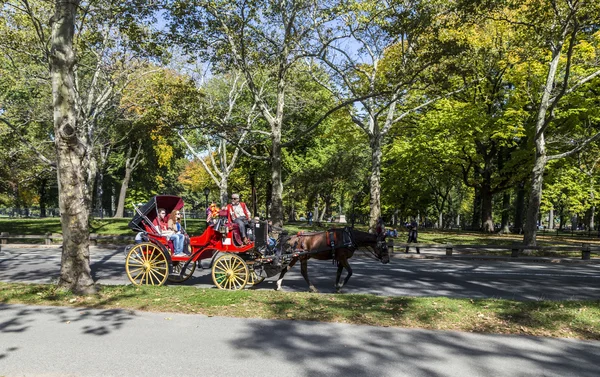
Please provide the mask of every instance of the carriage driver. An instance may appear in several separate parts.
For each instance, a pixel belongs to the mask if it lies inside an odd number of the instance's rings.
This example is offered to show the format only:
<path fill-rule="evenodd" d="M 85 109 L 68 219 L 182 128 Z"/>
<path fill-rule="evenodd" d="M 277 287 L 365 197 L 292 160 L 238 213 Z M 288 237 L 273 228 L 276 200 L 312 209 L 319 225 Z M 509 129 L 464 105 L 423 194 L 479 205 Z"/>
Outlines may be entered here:
<path fill-rule="evenodd" d="M 250 243 L 247 237 L 246 230 L 246 226 L 250 218 L 250 213 L 245 203 L 240 201 L 240 195 L 234 192 L 231 196 L 231 204 L 228 204 L 227 209 L 228 219 L 230 222 L 234 222 L 238 224 L 240 233 L 242 237 L 244 245 Z"/>

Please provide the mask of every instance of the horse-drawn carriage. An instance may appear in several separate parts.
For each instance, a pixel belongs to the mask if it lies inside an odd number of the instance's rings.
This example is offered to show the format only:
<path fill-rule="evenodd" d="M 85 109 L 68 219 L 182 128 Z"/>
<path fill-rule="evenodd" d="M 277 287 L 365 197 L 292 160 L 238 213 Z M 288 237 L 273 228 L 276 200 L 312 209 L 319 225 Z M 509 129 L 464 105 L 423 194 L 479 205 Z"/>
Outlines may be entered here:
<path fill-rule="evenodd" d="M 169 214 L 174 210 L 182 210 L 184 203 L 180 197 L 163 195 L 153 197 L 148 203 L 135 209 L 136 213 L 129 224 L 130 228 L 138 233 L 136 244 L 127 248 L 126 267 L 127 276 L 134 285 L 163 285 L 166 281 L 180 283 L 190 278 L 201 260 L 211 259 L 213 283 L 221 289 L 237 290 L 249 285 L 255 285 L 279 272 L 280 268 L 276 266 L 269 269 L 268 265 L 273 265 L 274 256 L 267 257 L 267 254 L 273 254 L 274 248 L 268 245 L 268 226 L 266 222 L 252 222 L 254 241 L 248 244 L 236 244 L 236 224 L 226 224 L 226 213 L 208 226 L 202 235 L 186 237 L 185 247 L 188 251 L 188 255 L 175 255 L 173 244 L 155 225 L 155 220 L 158 216 L 158 209 L 163 207 Z"/>
<path fill-rule="evenodd" d="M 389 261 L 384 236 L 374 235 L 347 228 L 309 234 L 300 234 L 288 237 L 283 231 L 274 245 L 269 242 L 269 224 L 265 221 L 251 221 L 251 243 L 246 244 L 242 242 L 235 224 L 227 223 L 227 211 L 221 211 L 218 218 L 210 222 L 202 235 L 187 237 L 183 248 L 189 253 L 175 255 L 173 243 L 168 236 L 162 235 L 156 224 L 159 208 L 165 209 L 167 213 L 182 210 L 185 202 L 178 196 L 159 195 L 154 197 L 145 205 L 135 208 L 135 214 L 128 227 L 137 232 L 136 244 L 127 247 L 126 272 L 129 279 L 134 285 L 162 285 L 167 281 L 179 284 L 189 279 L 202 260 L 211 259 L 212 280 L 219 289 L 236 290 L 261 283 L 264 279 L 280 273 L 277 289 L 281 288 L 281 282 L 285 273 L 299 260 L 302 264 L 302 273 L 312 290 L 306 271 L 306 262 L 309 258 L 324 259 L 335 259 L 338 263 L 338 274 L 336 284 L 339 290 L 343 284 L 339 285 L 342 268 L 346 268 L 348 272 L 344 285 L 352 274 L 347 261 L 359 246 L 371 247 L 371 253 L 385 264 Z"/>

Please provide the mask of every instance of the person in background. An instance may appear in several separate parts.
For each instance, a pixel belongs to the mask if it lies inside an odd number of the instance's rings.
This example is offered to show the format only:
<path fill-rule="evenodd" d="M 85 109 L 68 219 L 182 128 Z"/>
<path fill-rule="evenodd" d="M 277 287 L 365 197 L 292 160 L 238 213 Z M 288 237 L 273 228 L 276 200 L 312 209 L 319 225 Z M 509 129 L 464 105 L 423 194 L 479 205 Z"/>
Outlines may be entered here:
<path fill-rule="evenodd" d="M 227 207 L 228 220 L 231 222 L 235 222 L 239 227 L 240 234 L 242 238 L 244 244 L 250 243 L 246 231 L 246 226 L 250 218 L 250 213 L 245 203 L 240 201 L 240 195 L 234 192 L 231 196 L 231 203 Z"/>
<path fill-rule="evenodd" d="M 418 243 L 417 239 L 418 235 L 418 224 L 414 218 L 413 218 L 411 222 L 406 224 L 407 230 L 408 228 L 408 239 L 407 243 L 412 243 L 410 242 Z M 419 247 L 416 247 L 417 253 L 420 254 L 420 250 Z M 404 253 L 408 253 L 409 247 L 408 245 Z"/>
<path fill-rule="evenodd" d="M 307 214 L 308 225 L 312 225 L 313 221 L 313 212 L 311 211 L 310 210 Z"/>

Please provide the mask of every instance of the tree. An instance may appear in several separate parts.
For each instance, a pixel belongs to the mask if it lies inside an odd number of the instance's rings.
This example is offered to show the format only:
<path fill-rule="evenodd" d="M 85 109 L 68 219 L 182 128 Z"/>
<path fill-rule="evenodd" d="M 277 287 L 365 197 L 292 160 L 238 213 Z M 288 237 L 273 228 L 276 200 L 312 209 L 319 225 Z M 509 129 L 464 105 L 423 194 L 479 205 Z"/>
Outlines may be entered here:
<path fill-rule="evenodd" d="M 129 4 L 125 7 L 111 2 L 55 2 L 53 8 L 44 2 L 31 2 L 23 0 L 13 0 L 5 3 L 7 9 L 26 24 L 9 24 L 8 40 L 14 42 L 12 31 L 30 28 L 30 45 L 11 45 L 44 68 L 46 76 L 51 78 L 54 119 L 54 131 L 47 137 L 55 143 L 63 244 L 60 284 L 77 292 L 87 292 L 94 289 L 89 266 L 89 232 L 88 223 L 91 206 L 93 185 L 97 170 L 97 138 L 102 136 L 103 118 L 109 109 L 116 105 L 118 97 L 130 78 L 132 62 L 140 62 L 154 46 L 149 46 L 141 41 L 148 31 L 138 26 L 152 8 Z M 30 71 L 31 79 L 36 80 L 40 71 Z M 49 26 L 45 21 L 46 14 L 53 14 Z M 20 69 L 18 61 L 12 61 L 16 69 Z"/>
<path fill-rule="evenodd" d="M 528 57 L 527 72 L 532 73 L 525 82 L 528 87 L 522 88 L 532 95 L 532 104 L 534 120 L 529 133 L 535 149 L 534 163 L 531 174 L 531 186 L 525 225 L 523 242 L 527 245 L 535 245 L 538 219 L 542 197 L 543 177 L 548 162 L 575 154 L 600 135 L 596 130 L 586 138 L 578 140 L 577 145 L 548 156 L 547 140 L 550 135 L 558 136 L 562 128 L 554 121 L 565 99 L 581 90 L 589 90 L 590 86 L 600 74 L 595 54 L 589 55 L 589 47 L 595 40 L 597 26 L 600 21 L 600 5 L 593 1 L 580 1 L 560 0 L 550 1 L 532 0 L 530 1 L 508 1 L 506 7 L 501 7 L 495 18 L 505 21 L 517 28 L 521 36 L 520 53 Z"/>
<path fill-rule="evenodd" d="M 434 38 L 446 21 L 433 22 L 434 18 L 444 20 L 441 11 L 443 7 L 435 1 L 407 1 L 399 0 L 390 5 L 376 1 L 350 2 L 338 18 L 339 24 L 336 29 L 322 27 L 319 31 L 323 52 L 318 57 L 318 61 L 333 79 L 334 85 L 320 81 L 340 102 L 349 105 L 352 121 L 368 136 L 371 155 L 370 190 L 370 230 L 374 230 L 381 213 L 381 172 L 382 148 L 389 132 L 410 114 L 417 112 L 447 94 L 425 93 L 425 89 L 433 84 L 444 51 L 449 46 Z M 332 33 L 336 38 L 329 38 Z"/>
<path fill-rule="evenodd" d="M 89 230 L 88 226 L 89 208 L 86 204 L 89 200 L 86 190 L 87 170 L 86 154 L 87 150 L 83 140 L 88 139 L 77 116 L 77 100 L 74 71 L 76 56 L 73 47 L 73 37 L 75 29 L 75 22 L 79 1 L 65 2 L 58 0 L 55 3 L 55 11 L 52 22 L 50 57 L 50 67 L 53 91 L 54 131 L 56 148 L 59 191 L 59 204 L 63 236 L 63 250 L 61 262 L 61 275 L 59 284 L 71 288 L 74 292 L 85 293 L 94 291 L 89 262 Z"/>
<path fill-rule="evenodd" d="M 253 132 L 259 132 L 255 126 L 257 116 L 256 109 L 256 103 L 252 104 L 251 101 L 244 101 L 246 81 L 237 70 L 230 74 L 212 78 L 205 86 L 205 101 L 206 105 L 198 116 L 203 119 L 193 120 L 200 125 L 187 125 L 179 134 L 189 150 L 201 164 L 215 185 L 219 188 L 221 206 L 228 204 L 228 180 L 235 167 L 242 150 L 240 146 L 244 144 L 249 134 Z M 201 153 L 206 152 L 206 159 Z M 262 158 L 257 155 L 253 158 Z"/>
<path fill-rule="evenodd" d="M 281 225 L 283 220 L 283 205 L 282 150 L 284 146 L 282 136 L 286 128 L 285 118 L 289 105 L 286 101 L 290 81 L 293 80 L 293 68 L 307 56 L 317 54 L 321 47 L 314 38 L 315 22 L 313 17 L 316 13 L 318 24 L 327 23 L 331 18 L 330 3 L 305 0 L 291 2 L 279 0 L 247 1 L 203 1 L 192 3 L 176 0 L 170 2 L 171 27 L 176 33 L 176 39 L 183 42 L 189 50 L 195 50 L 210 59 L 218 70 L 235 69 L 242 73 L 258 110 L 269 127 L 269 145 L 271 173 L 271 217 L 274 224 Z M 270 84 L 272 91 L 263 91 L 265 82 Z"/>
<path fill-rule="evenodd" d="M 127 190 L 133 173 L 149 154 L 156 154 L 159 158 L 164 155 L 166 161 L 158 162 L 161 166 L 169 163 L 173 155 L 172 150 L 177 147 L 176 132 L 178 127 L 189 122 L 196 110 L 195 105 L 201 96 L 195 85 L 189 78 L 169 69 L 150 66 L 143 69 L 138 75 L 139 79 L 130 83 L 121 99 L 120 104 L 124 117 L 121 122 L 119 136 L 122 145 L 125 152 L 119 162 L 124 168 L 117 208 L 115 217 L 123 217 Z"/>

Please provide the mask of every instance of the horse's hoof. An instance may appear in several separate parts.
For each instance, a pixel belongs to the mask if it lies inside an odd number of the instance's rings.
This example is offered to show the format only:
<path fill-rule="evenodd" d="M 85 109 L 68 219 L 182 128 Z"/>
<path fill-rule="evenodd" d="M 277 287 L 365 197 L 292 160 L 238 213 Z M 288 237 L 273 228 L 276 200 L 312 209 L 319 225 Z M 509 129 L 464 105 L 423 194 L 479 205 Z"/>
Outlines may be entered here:
<path fill-rule="evenodd" d="M 316 288 L 312 287 L 310 289 L 309 287 L 309 292 L 312 293 L 319 293 L 319 292 Z"/>

